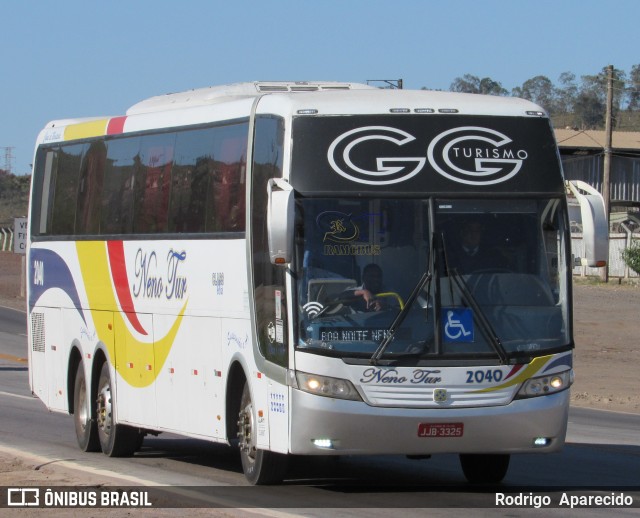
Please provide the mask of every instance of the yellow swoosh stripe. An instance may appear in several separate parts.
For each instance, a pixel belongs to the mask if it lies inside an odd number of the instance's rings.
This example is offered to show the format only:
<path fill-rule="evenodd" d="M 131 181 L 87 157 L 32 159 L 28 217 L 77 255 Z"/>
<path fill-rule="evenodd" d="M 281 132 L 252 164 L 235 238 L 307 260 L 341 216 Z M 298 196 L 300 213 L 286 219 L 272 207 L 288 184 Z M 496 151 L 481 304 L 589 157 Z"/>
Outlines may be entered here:
<path fill-rule="evenodd" d="M 119 311 L 111 281 L 106 243 L 101 241 L 93 242 L 77 242 L 76 246 L 81 270 L 90 310 L 99 339 L 103 342 L 116 369 L 126 382 L 135 387 L 146 387 L 155 381 L 164 364 L 174 342 L 182 321 L 187 305 L 186 301 L 168 332 L 163 338 L 149 342 L 140 341 L 128 330 L 123 314 Z"/>
<path fill-rule="evenodd" d="M 65 127 L 64 132 L 64 141 L 93 137 L 105 135 L 107 126 L 109 119 L 100 119 L 91 121 L 74 124 Z"/>
<path fill-rule="evenodd" d="M 551 355 L 534 358 L 530 364 L 519 374 L 513 378 L 502 384 L 497 386 L 473 391 L 470 393 L 482 393 L 500 390 L 523 382 L 530 378 L 540 370 L 553 356 Z"/>

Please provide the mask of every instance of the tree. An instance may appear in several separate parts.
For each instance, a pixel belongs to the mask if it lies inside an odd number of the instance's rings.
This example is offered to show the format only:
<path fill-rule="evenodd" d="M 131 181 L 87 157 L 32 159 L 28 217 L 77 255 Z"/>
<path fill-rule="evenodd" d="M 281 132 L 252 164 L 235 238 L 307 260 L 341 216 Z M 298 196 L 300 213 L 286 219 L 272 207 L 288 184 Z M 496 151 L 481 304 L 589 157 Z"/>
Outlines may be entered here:
<path fill-rule="evenodd" d="M 570 113 L 572 112 L 577 98 L 578 88 L 575 82 L 575 74 L 568 72 L 563 72 L 559 77 L 559 81 L 561 86 L 556 88 L 556 106 L 559 113 Z"/>
<path fill-rule="evenodd" d="M 525 81 L 521 87 L 513 88 L 512 95 L 526 99 L 536 103 L 543 107 L 550 115 L 556 112 L 557 98 L 556 88 L 548 77 L 539 75 Z"/>
<path fill-rule="evenodd" d="M 508 91 L 502 87 L 500 83 L 488 77 L 480 79 L 479 77 L 469 74 L 465 74 L 464 76 L 454 79 L 450 87 L 450 91 L 476 94 L 495 95 L 503 96 L 508 94 Z"/>
<path fill-rule="evenodd" d="M 628 101 L 627 108 L 630 111 L 636 111 L 640 110 L 640 64 L 637 64 L 632 67 L 627 84 L 627 89 L 626 87 Z"/>
<path fill-rule="evenodd" d="M 622 255 L 624 262 L 636 273 L 640 274 L 640 241 L 634 240 L 630 247 L 623 250 Z"/>
<path fill-rule="evenodd" d="M 606 105 L 594 91 L 583 91 L 579 93 L 574 105 L 574 121 L 576 126 L 584 130 L 591 130 L 603 127 L 606 109 Z"/>
<path fill-rule="evenodd" d="M 604 67 L 601 72 L 595 75 L 588 75 L 582 76 L 582 82 L 581 91 L 587 91 L 591 92 L 596 96 L 604 103 L 606 104 L 608 75 L 607 67 Z M 626 75 L 624 71 L 614 68 L 613 73 L 613 100 L 614 110 L 619 109 L 625 94 L 625 85 Z"/>
<path fill-rule="evenodd" d="M 578 82 L 574 73 L 568 71 L 561 74 L 556 85 L 547 77 L 543 75 L 535 76 L 527 80 L 521 85 L 512 89 L 511 95 L 528 99 L 542 106 L 553 118 L 554 123 L 560 127 L 569 126 L 584 129 L 603 129 L 605 120 L 607 89 L 607 67 L 603 67 L 598 74 L 582 76 Z M 640 119 L 634 112 L 640 112 L 640 64 L 633 66 L 628 76 L 624 71 L 614 68 L 613 97 L 613 109 L 614 127 L 618 126 L 625 129 L 639 129 Z M 481 78 L 470 73 L 454 79 L 450 86 L 449 91 L 478 94 L 509 95 L 500 83 L 489 77 Z M 621 118 L 621 109 L 626 109 L 624 122 Z"/>
<path fill-rule="evenodd" d="M 595 110 L 597 106 L 601 106 L 602 113 L 601 120 L 596 126 L 601 125 L 604 121 L 606 106 L 608 75 L 607 67 L 604 67 L 599 74 L 582 76 L 582 83 L 579 97 L 583 101 L 577 108 L 582 108 L 587 107 L 587 110 Z M 613 73 L 613 99 L 612 116 L 614 121 L 614 125 L 625 94 L 625 82 L 626 76 L 625 72 L 614 68 Z M 595 120 L 595 113 L 580 113 L 583 120 L 589 119 L 590 115 Z M 591 126 L 587 129 L 595 129 L 595 126 Z"/>

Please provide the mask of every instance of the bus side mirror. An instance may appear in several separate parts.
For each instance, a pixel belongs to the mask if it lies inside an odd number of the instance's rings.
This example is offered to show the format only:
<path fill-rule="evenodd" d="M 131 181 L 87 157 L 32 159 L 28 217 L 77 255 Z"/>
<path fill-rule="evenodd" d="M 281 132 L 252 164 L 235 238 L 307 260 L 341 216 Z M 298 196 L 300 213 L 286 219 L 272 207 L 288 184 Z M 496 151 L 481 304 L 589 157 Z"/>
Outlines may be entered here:
<path fill-rule="evenodd" d="M 609 254 L 609 231 L 604 206 L 604 200 L 600 193 L 590 185 L 582 181 L 576 180 L 566 182 L 569 191 L 574 196 L 580 207 L 583 238 L 585 257 L 580 259 L 580 265 L 594 267 L 601 267 L 606 266 Z"/>
<path fill-rule="evenodd" d="M 267 229 L 270 261 L 275 265 L 285 265 L 291 262 L 292 258 L 294 214 L 294 193 L 292 188 L 289 183 L 282 179 L 275 179 L 271 178 L 268 183 Z"/>

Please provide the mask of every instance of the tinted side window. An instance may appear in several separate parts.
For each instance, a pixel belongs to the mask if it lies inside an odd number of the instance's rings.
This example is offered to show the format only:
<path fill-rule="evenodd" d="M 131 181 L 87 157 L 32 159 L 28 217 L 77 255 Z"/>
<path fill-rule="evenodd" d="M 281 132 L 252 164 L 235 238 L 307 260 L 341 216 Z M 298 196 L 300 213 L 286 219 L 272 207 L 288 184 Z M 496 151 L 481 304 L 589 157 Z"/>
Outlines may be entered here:
<path fill-rule="evenodd" d="M 167 231 L 168 212 L 171 180 L 171 171 L 174 159 L 174 150 L 176 139 L 176 133 L 166 133 L 158 135 L 145 136 L 141 138 L 140 158 L 135 175 L 135 220 L 133 228 L 133 233 L 161 233 Z"/>
<path fill-rule="evenodd" d="M 169 225 L 169 232 L 203 232 L 205 228 L 205 215 L 207 207 L 207 194 L 212 184 L 213 164 L 213 129 L 205 129 L 178 133 L 176 140 L 176 151 L 171 183 L 171 195 Z"/>
<path fill-rule="evenodd" d="M 78 144 L 63 147 L 59 150 L 56 172 L 54 179 L 53 211 L 51 221 L 51 233 L 58 235 L 72 235 L 75 231 L 75 217 L 77 204 L 75 202 L 77 196 L 78 180 L 83 153 L 86 147 L 84 144 Z"/>
<path fill-rule="evenodd" d="M 210 188 L 209 201 L 207 208 L 206 231 L 210 232 L 233 231 L 243 231 L 245 227 L 245 199 L 247 127 L 244 123 L 233 126 L 215 128 L 214 143 L 214 167 L 213 182 Z"/>
<path fill-rule="evenodd" d="M 245 228 L 245 198 L 247 139 L 248 123 L 242 122 L 222 126 L 92 140 L 87 142 L 56 145 L 39 149 L 34 174 L 33 235 L 69 235 L 88 236 L 137 234 L 242 232 Z"/>
<path fill-rule="evenodd" d="M 31 233 L 35 236 L 48 234 L 51 230 L 51 217 L 50 210 L 52 206 L 51 200 L 52 185 L 53 187 L 52 177 L 55 173 L 57 166 L 58 148 L 50 148 L 48 149 L 40 149 L 37 153 L 32 182 L 31 203 L 32 210 L 31 217 Z"/>
<path fill-rule="evenodd" d="M 247 123 L 177 133 L 174 169 L 172 173 L 169 232 L 212 232 L 245 231 L 245 202 Z"/>
<path fill-rule="evenodd" d="M 140 146 L 140 138 L 125 138 L 110 140 L 108 145 L 103 187 L 100 234 L 132 234 L 133 222 L 133 200 L 134 172 L 136 167 L 140 162 L 139 150 Z"/>
<path fill-rule="evenodd" d="M 101 200 L 107 152 L 107 146 L 105 142 L 101 141 L 97 141 L 90 144 L 84 156 L 80 173 L 78 189 L 78 201 L 76 213 L 76 234 L 81 235 L 99 234 L 100 227 Z"/>

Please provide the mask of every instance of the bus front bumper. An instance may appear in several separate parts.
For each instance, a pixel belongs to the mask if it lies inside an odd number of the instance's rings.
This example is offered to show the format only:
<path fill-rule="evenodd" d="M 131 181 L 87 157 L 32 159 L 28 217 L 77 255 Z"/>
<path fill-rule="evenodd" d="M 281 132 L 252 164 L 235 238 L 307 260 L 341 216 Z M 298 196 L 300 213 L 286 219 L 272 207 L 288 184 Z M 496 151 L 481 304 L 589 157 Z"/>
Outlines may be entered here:
<path fill-rule="evenodd" d="M 291 389 L 290 453 L 312 455 L 400 454 L 407 455 L 426 455 L 438 453 L 506 453 L 551 452 L 560 450 L 564 443 L 567 425 L 570 391 L 566 390 L 556 394 L 513 401 L 509 405 L 477 408 L 445 408 L 427 409 L 374 407 L 361 402 L 326 398 Z M 455 436 L 441 436 L 448 433 Z"/>

